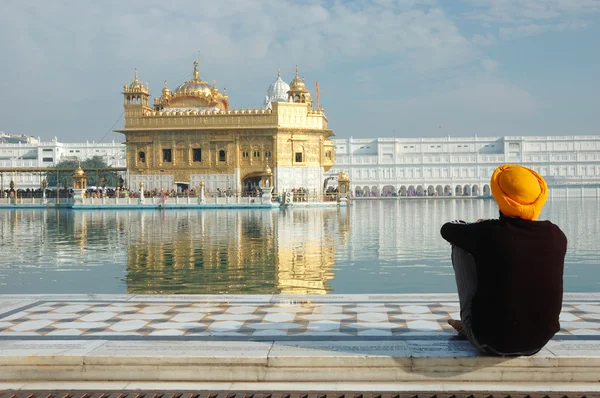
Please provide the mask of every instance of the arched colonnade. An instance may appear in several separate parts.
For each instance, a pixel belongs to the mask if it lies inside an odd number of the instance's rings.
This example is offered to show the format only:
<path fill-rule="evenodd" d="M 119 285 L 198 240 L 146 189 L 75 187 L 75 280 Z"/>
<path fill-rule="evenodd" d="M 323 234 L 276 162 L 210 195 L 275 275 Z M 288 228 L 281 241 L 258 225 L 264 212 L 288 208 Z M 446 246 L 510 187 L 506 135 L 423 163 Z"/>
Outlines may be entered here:
<path fill-rule="evenodd" d="M 458 184 L 454 185 L 444 184 L 431 185 L 415 184 L 404 184 L 399 186 L 393 185 L 386 185 L 380 188 L 376 185 L 355 185 L 352 191 L 355 197 L 383 197 L 406 196 L 491 196 L 491 192 L 489 184 L 485 184 L 481 186 L 478 184 Z"/>

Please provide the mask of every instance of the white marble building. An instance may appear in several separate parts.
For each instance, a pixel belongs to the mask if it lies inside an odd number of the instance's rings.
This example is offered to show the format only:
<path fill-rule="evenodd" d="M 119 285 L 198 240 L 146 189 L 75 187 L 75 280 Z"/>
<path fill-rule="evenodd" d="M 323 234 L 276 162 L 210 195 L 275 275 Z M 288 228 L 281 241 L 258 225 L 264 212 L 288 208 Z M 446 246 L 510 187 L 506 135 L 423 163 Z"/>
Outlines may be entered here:
<path fill-rule="evenodd" d="M 83 160 L 98 156 L 102 158 L 109 166 L 118 167 L 126 167 L 126 158 L 125 145 L 119 142 L 101 143 L 90 142 L 78 143 L 62 143 L 55 137 L 51 142 L 43 142 L 36 138 L 21 135 L 15 136 L 1 132 L 0 137 L 0 168 L 40 168 L 52 166 L 64 160 Z M 14 180 L 18 189 L 39 189 L 42 176 L 32 173 L 1 173 L 0 184 L 2 190 L 7 189 L 10 180 Z"/>
<path fill-rule="evenodd" d="M 531 136 L 475 137 L 335 139 L 336 148 L 336 162 L 329 172 L 325 173 L 324 178 L 333 177 L 328 184 L 336 187 L 335 176 L 344 169 L 350 175 L 352 192 L 355 196 L 464 195 L 489 195 L 489 180 L 494 169 L 503 163 L 518 163 L 536 170 L 548 181 L 551 197 L 600 197 L 600 135 L 590 136 Z M 125 145 L 117 142 L 105 143 L 60 143 L 56 138 L 48 143 L 26 136 L 11 136 L 0 132 L 0 168 L 39 167 L 49 167 L 63 160 L 102 157 L 109 166 L 126 167 Z M 41 177 L 36 174 L 3 175 L 1 189 L 7 189 L 10 179 L 14 179 L 19 189 L 39 189 Z"/>
<path fill-rule="evenodd" d="M 490 195 L 489 181 L 494 168 L 505 163 L 516 163 L 535 169 L 547 180 L 551 197 L 600 197 L 600 136 L 507 136 L 503 137 L 471 137 L 335 139 L 336 151 L 336 164 L 326 175 L 332 178 L 344 169 L 350 177 L 352 191 L 355 196 L 407 196 Z M 328 184 L 335 185 L 334 179 Z"/>

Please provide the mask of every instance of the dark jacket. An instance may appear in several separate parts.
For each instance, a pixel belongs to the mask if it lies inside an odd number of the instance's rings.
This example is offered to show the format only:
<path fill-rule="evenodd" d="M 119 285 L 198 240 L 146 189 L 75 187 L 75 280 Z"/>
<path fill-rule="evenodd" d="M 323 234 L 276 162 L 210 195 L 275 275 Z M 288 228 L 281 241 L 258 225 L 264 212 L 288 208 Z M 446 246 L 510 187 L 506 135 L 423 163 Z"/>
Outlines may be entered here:
<path fill-rule="evenodd" d="M 532 221 L 515 218 L 501 217 L 501 220 L 491 220 L 468 224 L 446 223 L 441 227 L 441 234 L 444 239 L 472 254 L 476 263 L 478 287 L 472 303 L 472 330 L 479 343 L 488 345 L 497 351 L 508 354 L 535 350 L 541 348 L 560 330 L 559 317 L 562 305 L 564 260 L 567 246 L 567 239 L 559 227 L 548 221 Z"/>

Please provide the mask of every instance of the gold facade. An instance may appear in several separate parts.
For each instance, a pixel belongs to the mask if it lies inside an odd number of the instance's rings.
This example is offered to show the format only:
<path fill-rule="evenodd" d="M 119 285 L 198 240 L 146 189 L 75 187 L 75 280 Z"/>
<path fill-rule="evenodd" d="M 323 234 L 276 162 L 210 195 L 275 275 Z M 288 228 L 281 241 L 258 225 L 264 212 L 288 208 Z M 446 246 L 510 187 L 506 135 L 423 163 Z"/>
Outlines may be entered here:
<path fill-rule="evenodd" d="M 211 85 L 200 79 L 197 62 L 194 66 L 194 78 L 184 83 L 171 92 L 166 83 L 159 98 L 155 98 L 153 107 L 149 103 L 149 88 L 138 81 L 137 70 L 133 84 L 124 86 L 124 128 L 116 131 L 125 134 L 127 149 L 127 167 L 131 176 L 170 175 L 178 182 L 191 182 L 191 175 L 226 174 L 239 176 L 238 188 L 246 178 L 259 176 L 267 165 L 277 173 L 277 167 L 291 167 L 295 168 L 316 167 L 328 172 L 335 160 L 335 152 L 330 129 L 323 109 L 313 109 L 311 97 L 302 80 L 297 75 L 290 85 L 289 102 L 273 102 L 271 109 L 231 109 L 228 96 L 217 88 L 215 83 Z"/>

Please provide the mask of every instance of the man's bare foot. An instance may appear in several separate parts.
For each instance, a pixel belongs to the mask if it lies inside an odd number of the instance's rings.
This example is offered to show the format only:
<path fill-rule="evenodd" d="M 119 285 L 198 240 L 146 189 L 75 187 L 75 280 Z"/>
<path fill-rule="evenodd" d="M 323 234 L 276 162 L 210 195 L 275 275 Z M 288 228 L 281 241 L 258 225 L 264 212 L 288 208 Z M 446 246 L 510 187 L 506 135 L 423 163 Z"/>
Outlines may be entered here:
<path fill-rule="evenodd" d="M 450 319 L 446 322 L 451 326 L 457 331 L 458 335 L 464 337 L 465 335 L 463 325 L 461 321 L 459 320 Z"/>

